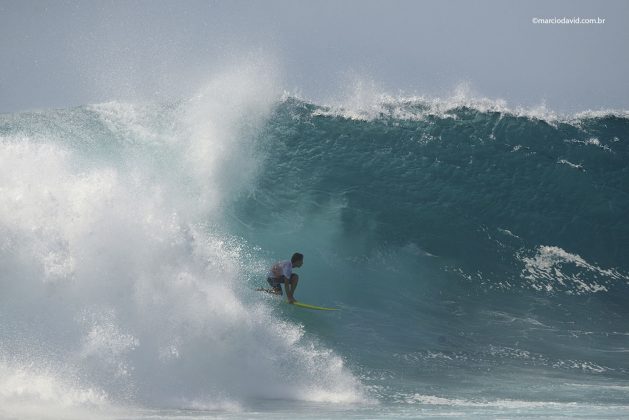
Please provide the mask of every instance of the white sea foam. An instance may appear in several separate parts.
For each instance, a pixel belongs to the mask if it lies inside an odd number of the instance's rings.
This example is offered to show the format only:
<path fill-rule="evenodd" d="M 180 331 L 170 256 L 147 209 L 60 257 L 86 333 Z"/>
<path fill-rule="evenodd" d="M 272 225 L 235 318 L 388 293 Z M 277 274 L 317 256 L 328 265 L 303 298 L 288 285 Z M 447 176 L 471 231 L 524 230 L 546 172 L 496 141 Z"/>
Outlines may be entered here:
<path fill-rule="evenodd" d="M 629 118 L 629 110 L 605 109 L 598 110 L 587 110 L 579 112 L 573 115 L 573 119 L 576 121 L 599 118 L 613 117 L 626 119 Z"/>
<path fill-rule="evenodd" d="M 592 293 L 607 291 L 611 281 L 627 281 L 629 277 L 615 269 L 604 269 L 588 262 L 579 255 L 572 254 L 558 247 L 552 246 L 539 246 L 534 256 L 527 256 L 522 252 L 517 255 L 524 265 L 521 275 L 534 289 L 543 290 L 550 292 L 558 290 L 579 294 Z"/>
<path fill-rule="evenodd" d="M 578 144 L 585 145 L 589 145 L 597 147 L 602 149 L 608 152 L 612 152 L 612 150 L 609 146 L 602 143 L 601 142 L 598 138 L 593 137 L 586 140 L 568 139 L 563 141 L 566 143 Z"/>
<path fill-rule="evenodd" d="M 441 405 L 459 407 L 484 407 L 507 408 L 523 408 L 542 407 L 556 405 L 566 405 L 561 403 L 549 402 L 523 401 L 517 400 L 495 400 L 491 401 L 475 400 L 470 400 L 459 398 L 454 398 L 442 397 L 434 395 L 428 395 L 416 393 L 406 396 L 403 401 L 410 404 Z"/>
<path fill-rule="evenodd" d="M 141 142 L 145 144 L 153 143 L 157 143 L 163 140 L 156 129 L 156 125 L 155 116 L 158 114 L 163 115 L 165 109 L 148 104 L 141 105 L 123 102 L 111 101 L 106 103 L 96 104 L 86 107 L 90 110 L 96 113 L 101 121 L 113 135 L 125 142 Z"/>
<path fill-rule="evenodd" d="M 23 365 L 15 364 L 11 366 L 6 362 L 0 362 L 0 397 L 4 403 L 11 400 L 32 403 L 47 403 L 65 407 L 90 404 L 96 406 L 105 405 L 108 401 L 107 394 L 97 388 L 76 386 L 67 380 L 60 379 L 60 373 L 40 371 L 33 364 Z"/>
<path fill-rule="evenodd" d="M 275 90 L 261 83 L 254 70 L 245 68 L 234 74 L 218 76 L 200 94 L 171 113 L 173 120 L 153 129 L 141 105 L 108 104 L 91 108 L 115 137 L 129 140 L 124 158 L 96 155 L 98 150 L 78 150 L 58 140 L 46 141 L 47 132 L 17 137 L 4 136 L 0 143 L 0 286 L 10 302 L 0 307 L 3 324 L 0 350 L 5 355 L 21 354 L 22 362 L 8 360 L 0 381 L 0 407 L 19 406 L 23 395 L 64 406 L 68 397 L 78 404 L 107 401 L 164 406 L 216 407 L 232 410 L 252 399 L 275 398 L 328 402 L 364 401 L 362 387 L 337 354 L 306 338 L 300 325 L 280 320 L 277 310 L 245 292 L 247 275 L 265 264 L 245 242 L 220 230 L 225 204 L 248 186 L 257 169 L 253 134 L 276 100 Z M 34 369 L 36 362 L 59 367 L 83 378 L 80 386 L 56 385 L 57 377 L 40 374 Z M 153 163 L 144 155 L 147 145 L 163 149 L 165 162 Z M 37 321 L 25 326 L 24 314 Z"/>
<path fill-rule="evenodd" d="M 501 228 L 497 228 L 498 231 L 513 238 L 520 239 L 522 239 L 517 235 L 516 235 L 510 231 L 511 230 Z"/>
<path fill-rule="evenodd" d="M 581 164 L 575 164 L 564 159 L 560 159 L 556 162 L 559 164 L 563 164 L 568 166 L 571 168 L 583 171 L 585 172 L 585 170 Z"/>
<path fill-rule="evenodd" d="M 391 94 L 387 93 L 372 80 L 357 77 L 345 84 L 339 95 L 314 111 L 312 115 L 334 116 L 353 120 L 370 121 L 381 118 L 389 118 L 401 120 L 421 121 L 431 116 L 456 119 L 458 115 L 454 111 L 460 108 L 468 108 L 485 113 L 496 113 L 544 121 L 553 126 L 562 123 L 580 126 L 584 120 L 614 116 L 620 118 L 629 118 L 629 111 L 623 110 L 589 110 L 571 114 L 557 112 L 551 109 L 543 102 L 535 106 L 517 106 L 509 105 L 506 100 L 498 98 L 488 98 L 476 93 L 468 83 L 461 83 L 456 86 L 449 95 L 443 96 Z"/>
<path fill-rule="evenodd" d="M 570 413 L 590 413 L 594 416 L 603 415 L 621 416 L 629 412 L 629 405 L 592 405 L 575 401 L 571 402 L 555 401 L 539 401 L 508 399 L 499 399 L 493 400 L 457 398 L 426 394 L 414 393 L 416 394 L 401 395 L 398 401 L 408 404 L 427 406 L 438 406 L 449 407 L 459 410 L 466 410 L 464 415 L 475 417 L 496 416 L 500 418 L 507 413 L 516 413 L 521 414 L 529 412 L 535 412 L 534 416 L 546 417 L 554 412 L 561 413 L 561 417 Z M 457 415 L 455 411 L 452 415 Z M 498 411 L 492 414 L 494 410 Z"/>
<path fill-rule="evenodd" d="M 0 418 L 14 418 L 39 420 L 46 419 L 62 419 L 108 418 L 119 409 L 111 405 L 111 401 L 105 391 L 97 387 L 81 381 L 79 377 L 61 369 L 54 369 L 50 367 L 42 366 L 33 361 L 24 363 L 14 360 L 10 362 L 4 358 L 0 363 Z"/>

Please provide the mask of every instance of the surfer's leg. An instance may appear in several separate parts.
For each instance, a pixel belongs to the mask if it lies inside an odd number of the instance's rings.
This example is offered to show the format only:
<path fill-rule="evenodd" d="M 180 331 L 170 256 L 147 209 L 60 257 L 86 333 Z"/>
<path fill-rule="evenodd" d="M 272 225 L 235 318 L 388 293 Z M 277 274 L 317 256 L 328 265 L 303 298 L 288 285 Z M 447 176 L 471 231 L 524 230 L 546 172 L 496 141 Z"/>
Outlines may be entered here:
<path fill-rule="evenodd" d="M 291 296 L 294 293 L 298 283 L 299 277 L 297 274 L 292 274 L 289 282 L 286 283 L 288 286 L 288 283 L 290 283 Z"/>

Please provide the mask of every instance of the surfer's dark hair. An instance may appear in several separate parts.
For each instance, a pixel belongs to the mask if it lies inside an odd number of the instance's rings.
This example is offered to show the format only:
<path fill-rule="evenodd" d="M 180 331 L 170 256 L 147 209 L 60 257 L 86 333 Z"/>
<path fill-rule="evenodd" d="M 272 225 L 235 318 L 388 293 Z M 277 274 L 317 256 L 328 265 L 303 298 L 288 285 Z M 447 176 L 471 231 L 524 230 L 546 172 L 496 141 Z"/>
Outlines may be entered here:
<path fill-rule="evenodd" d="M 291 263 L 294 263 L 299 261 L 303 261 L 304 255 L 300 253 L 294 253 L 291 258 Z"/>

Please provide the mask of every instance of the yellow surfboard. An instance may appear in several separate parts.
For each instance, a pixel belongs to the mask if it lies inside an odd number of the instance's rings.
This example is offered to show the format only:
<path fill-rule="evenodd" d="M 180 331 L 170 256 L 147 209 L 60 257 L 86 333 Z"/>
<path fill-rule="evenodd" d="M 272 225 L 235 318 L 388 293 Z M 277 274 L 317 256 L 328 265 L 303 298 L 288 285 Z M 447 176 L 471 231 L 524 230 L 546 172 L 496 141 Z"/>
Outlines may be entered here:
<path fill-rule="evenodd" d="M 304 303 L 298 301 L 293 303 L 293 305 L 298 307 L 315 310 L 331 311 L 335 311 L 339 309 L 337 308 L 330 308 L 312 305 Z"/>
<path fill-rule="evenodd" d="M 313 305 L 308 304 L 297 301 L 292 304 L 295 306 L 307 309 L 316 310 L 329 311 L 333 311 L 340 310 L 337 308 L 330 308 Z M 255 290 L 258 291 L 262 291 L 271 294 L 275 295 L 275 294 L 272 289 L 259 288 Z M 286 303 L 289 303 L 285 300 L 282 300 Z"/>

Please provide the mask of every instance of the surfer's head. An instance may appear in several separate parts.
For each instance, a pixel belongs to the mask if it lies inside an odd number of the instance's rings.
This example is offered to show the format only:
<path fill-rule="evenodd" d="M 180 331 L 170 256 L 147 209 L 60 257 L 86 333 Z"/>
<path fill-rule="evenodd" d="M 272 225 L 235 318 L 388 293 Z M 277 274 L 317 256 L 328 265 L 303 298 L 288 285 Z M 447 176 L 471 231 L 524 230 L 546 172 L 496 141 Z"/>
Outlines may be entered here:
<path fill-rule="evenodd" d="M 304 255 L 300 253 L 294 253 L 291 258 L 291 262 L 293 267 L 301 267 L 303 264 Z"/>

